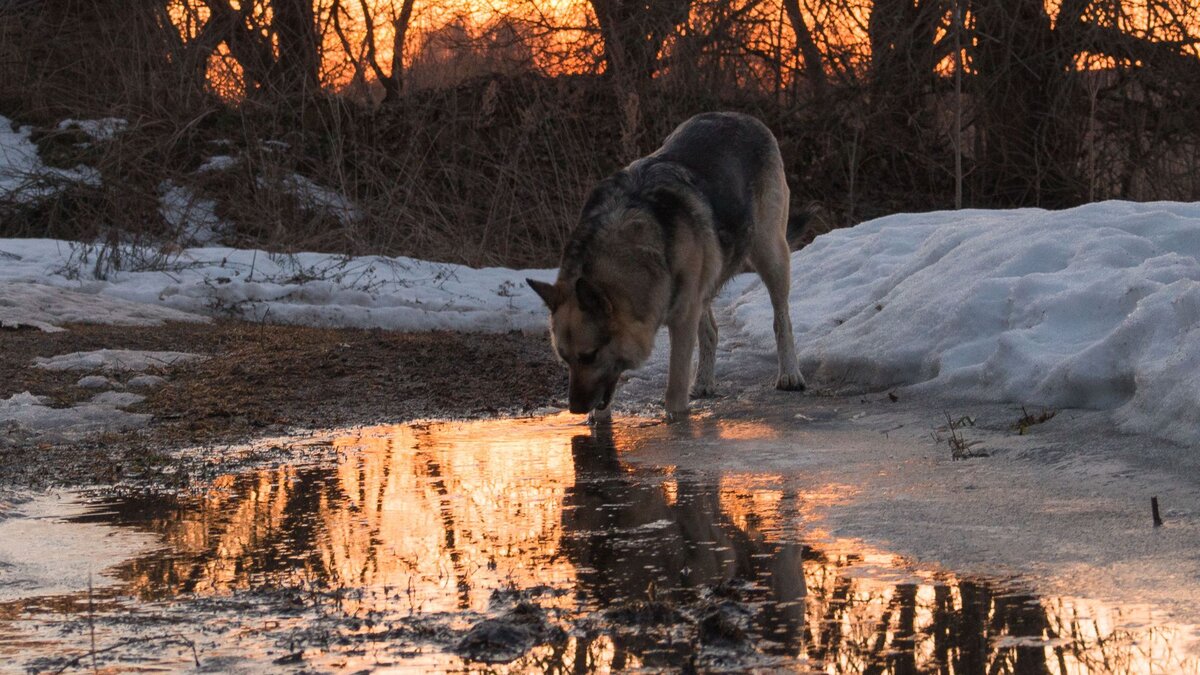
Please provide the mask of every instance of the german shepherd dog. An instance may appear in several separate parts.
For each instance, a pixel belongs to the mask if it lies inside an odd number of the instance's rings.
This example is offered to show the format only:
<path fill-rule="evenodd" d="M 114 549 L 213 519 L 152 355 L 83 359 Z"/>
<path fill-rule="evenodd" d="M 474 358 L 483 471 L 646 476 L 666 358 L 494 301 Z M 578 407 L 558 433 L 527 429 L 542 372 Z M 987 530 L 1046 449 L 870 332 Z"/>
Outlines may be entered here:
<path fill-rule="evenodd" d="M 739 113 L 719 112 L 696 115 L 676 128 L 657 151 L 636 161 L 601 182 L 589 193 L 578 223 L 565 246 L 555 284 L 526 280 L 549 307 L 552 344 L 557 354 L 569 367 L 569 411 L 606 417 L 621 373 L 639 366 L 650 356 L 659 326 L 669 327 L 670 355 L 665 405 L 669 420 L 686 416 L 689 397 L 713 394 L 717 327 L 710 304 L 726 280 L 749 267 L 761 276 L 772 302 L 779 369 L 776 388 L 802 391 L 806 386 L 798 366 L 789 314 L 790 256 L 788 225 L 789 190 L 777 141 L 769 129 L 756 118 Z M 700 350 L 694 386 L 691 367 L 698 338 Z"/>

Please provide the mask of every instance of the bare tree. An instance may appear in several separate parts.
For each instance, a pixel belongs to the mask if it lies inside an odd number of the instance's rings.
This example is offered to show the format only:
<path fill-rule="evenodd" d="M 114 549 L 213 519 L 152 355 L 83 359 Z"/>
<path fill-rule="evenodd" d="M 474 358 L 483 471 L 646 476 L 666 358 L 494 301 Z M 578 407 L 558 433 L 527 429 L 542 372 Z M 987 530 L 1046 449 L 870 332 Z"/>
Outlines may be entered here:
<path fill-rule="evenodd" d="M 645 82 L 656 72 L 660 53 L 666 40 L 688 16 L 692 4 L 691 0 L 590 0 L 603 38 L 605 63 L 610 74 L 634 82 Z"/>
<path fill-rule="evenodd" d="M 414 0 L 403 0 L 398 12 L 394 3 L 389 2 L 390 15 L 388 19 L 393 29 L 392 60 L 390 71 L 384 68 L 379 56 L 376 37 L 377 18 L 366 0 L 358 0 L 365 27 L 362 38 L 363 43 L 361 59 L 365 61 L 384 90 L 384 104 L 399 101 L 404 89 L 404 50 L 414 8 Z M 360 76 L 362 67 L 359 56 L 355 54 L 351 42 L 340 25 L 340 18 L 346 11 L 339 0 L 334 0 L 331 10 L 333 15 L 334 28 L 343 46 Z"/>
<path fill-rule="evenodd" d="M 799 0 L 783 0 L 783 5 L 796 40 L 796 50 L 804 59 L 806 77 L 812 85 L 816 94 L 820 95 L 824 93 L 826 82 L 823 57 L 815 42 L 811 31 L 806 23 L 799 4 Z"/>

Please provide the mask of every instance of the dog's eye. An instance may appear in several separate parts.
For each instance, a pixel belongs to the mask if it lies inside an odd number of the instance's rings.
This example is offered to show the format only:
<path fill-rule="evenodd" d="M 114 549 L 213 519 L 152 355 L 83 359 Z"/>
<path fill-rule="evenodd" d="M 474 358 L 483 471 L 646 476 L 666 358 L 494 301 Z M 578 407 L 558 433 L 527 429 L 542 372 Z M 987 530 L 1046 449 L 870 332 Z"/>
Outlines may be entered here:
<path fill-rule="evenodd" d="M 579 355 L 579 363 L 582 365 L 592 365 L 595 361 L 597 357 L 598 350 L 594 350 L 587 353 L 583 353 Z"/>

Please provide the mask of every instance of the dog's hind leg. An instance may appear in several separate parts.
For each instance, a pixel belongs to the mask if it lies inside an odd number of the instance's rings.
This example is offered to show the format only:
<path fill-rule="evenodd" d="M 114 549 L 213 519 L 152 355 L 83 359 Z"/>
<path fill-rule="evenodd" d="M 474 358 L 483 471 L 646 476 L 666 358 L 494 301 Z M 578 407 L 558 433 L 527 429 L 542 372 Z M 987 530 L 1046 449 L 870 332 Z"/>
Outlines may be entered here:
<path fill-rule="evenodd" d="M 712 396 L 715 392 L 715 362 L 718 331 L 714 315 L 709 302 L 700 318 L 698 329 L 699 335 L 699 352 L 697 373 L 695 382 L 692 388 L 692 397 L 697 398 Z"/>
<path fill-rule="evenodd" d="M 691 382 L 693 354 L 695 350 L 700 319 L 699 312 L 694 311 L 685 316 L 678 317 L 668 323 L 670 346 L 668 377 L 665 405 L 669 421 L 686 418 L 688 410 L 688 395 Z"/>
<path fill-rule="evenodd" d="M 774 318 L 773 326 L 778 358 L 779 368 L 776 389 L 793 391 L 804 390 L 807 384 L 800 372 L 796 355 L 789 306 L 790 274 L 790 253 L 782 227 L 778 233 L 768 245 L 755 247 L 751 252 L 751 261 L 767 288 L 772 305 Z"/>

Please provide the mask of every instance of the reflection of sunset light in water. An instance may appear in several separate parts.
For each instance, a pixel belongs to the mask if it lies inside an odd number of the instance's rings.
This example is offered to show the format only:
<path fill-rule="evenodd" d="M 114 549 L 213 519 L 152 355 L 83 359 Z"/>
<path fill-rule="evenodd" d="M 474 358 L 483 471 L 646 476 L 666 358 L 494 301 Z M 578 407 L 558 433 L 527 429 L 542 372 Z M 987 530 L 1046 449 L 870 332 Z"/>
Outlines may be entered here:
<path fill-rule="evenodd" d="M 511 672 L 584 662 L 594 670 L 665 667 L 653 642 L 643 646 L 606 617 L 606 611 L 656 596 L 681 609 L 687 621 L 697 621 L 715 597 L 740 597 L 755 646 L 775 658 L 832 673 L 857 673 L 867 669 L 1013 672 L 1035 663 L 1049 673 L 1081 673 L 1102 663 L 1109 669 L 1140 673 L 1165 662 L 1178 670 L 1198 667 L 1185 641 L 1191 628 L 1164 624 L 1150 610 L 1061 597 L 1037 598 L 1014 586 L 959 577 L 949 571 L 917 567 L 897 555 L 819 529 L 826 506 L 855 500 L 852 486 L 829 484 L 799 490 L 785 473 L 723 473 L 638 464 L 638 446 L 671 443 L 672 428 L 618 424 L 614 433 L 593 431 L 564 415 L 541 419 L 422 424 L 368 428 L 331 437 L 329 462 L 262 470 L 218 478 L 206 494 L 142 518 L 143 526 L 162 533 L 166 549 L 126 562 L 121 572 L 132 593 L 165 601 L 181 595 L 224 596 L 239 589 L 294 588 L 336 594 L 338 611 L 352 617 L 377 616 L 392 622 L 415 616 L 461 616 L 460 627 L 497 610 L 496 593 L 532 593 L 530 600 L 564 625 L 600 627 L 572 633 L 563 644 L 537 646 L 503 669 Z M 767 424 L 713 425 L 692 429 L 718 441 L 731 428 L 752 441 L 775 434 Z M 460 668 L 464 662 L 443 650 L 430 649 L 402 668 Z M 130 502 L 130 513 L 143 513 L 146 504 Z M 17 609 L 0 607 L 0 616 L 15 616 Z"/>
<path fill-rule="evenodd" d="M 564 426 L 542 433 L 515 438 L 504 433 L 505 423 L 480 423 L 431 427 L 398 427 L 383 435 L 369 430 L 361 436 L 338 438 L 334 444 L 346 457 L 336 472 L 343 501 L 322 501 L 319 512 L 329 534 L 322 555 L 330 574 L 346 583 L 405 587 L 415 580 L 421 592 L 421 610 L 486 609 L 490 590 L 509 584 L 523 586 L 570 584 L 574 572 L 560 553 L 562 497 L 574 480 L 569 438 L 579 430 Z"/>

